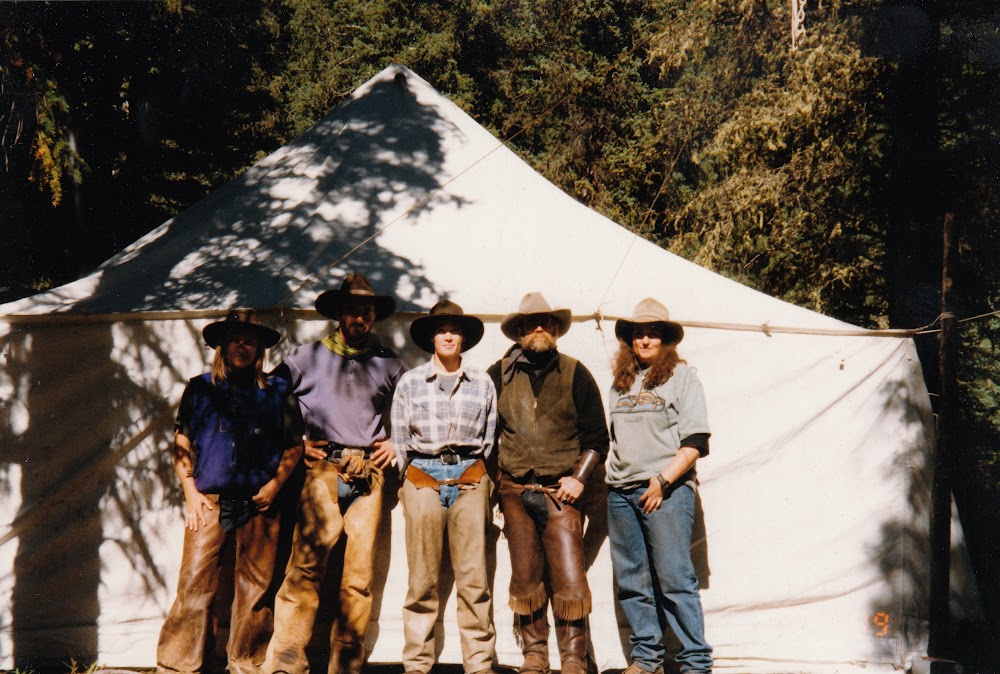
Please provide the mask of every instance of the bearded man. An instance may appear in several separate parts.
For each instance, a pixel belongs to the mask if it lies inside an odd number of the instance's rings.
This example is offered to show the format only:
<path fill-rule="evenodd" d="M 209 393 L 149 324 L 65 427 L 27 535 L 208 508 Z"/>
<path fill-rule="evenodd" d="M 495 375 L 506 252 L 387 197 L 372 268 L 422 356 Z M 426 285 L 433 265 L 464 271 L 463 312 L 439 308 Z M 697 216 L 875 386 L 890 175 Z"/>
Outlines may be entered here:
<path fill-rule="evenodd" d="M 600 392 L 590 372 L 582 363 L 557 351 L 557 341 L 571 326 L 571 312 L 567 309 L 553 309 L 539 292 L 525 294 L 517 311 L 503 318 L 500 330 L 517 343 L 488 370 L 498 391 L 499 433 L 498 459 L 500 504 L 504 515 L 504 529 L 511 557 L 510 605 L 515 615 L 524 658 L 521 674 L 548 674 L 548 607 L 551 600 L 562 674 L 587 674 L 587 618 L 593 605 L 584 567 L 582 499 L 589 477 L 608 452 L 609 436 Z"/>
<path fill-rule="evenodd" d="M 383 470 L 396 462 L 389 417 L 394 389 L 405 368 L 394 352 L 381 346 L 371 333 L 375 322 L 388 318 L 396 311 L 393 297 L 377 294 L 361 274 L 350 273 L 339 288 L 322 293 L 314 304 L 319 313 L 338 322 L 337 329 L 318 342 L 296 348 L 275 371 L 275 376 L 286 381 L 299 400 L 306 431 L 304 455 L 307 468 L 303 484 L 291 552 L 283 582 L 275 598 L 274 630 L 264 667 L 266 673 L 308 674 L 309 668 L 305 650 L 310 641 L 319 602 L 319 592 L 331 552 L 342 535 L 346 537 L 337 615 L 331 630 L 328 674 L 360 674 L 366 659 L 365 641 L 373 604 L 373 566 L 382 506 Z"/>

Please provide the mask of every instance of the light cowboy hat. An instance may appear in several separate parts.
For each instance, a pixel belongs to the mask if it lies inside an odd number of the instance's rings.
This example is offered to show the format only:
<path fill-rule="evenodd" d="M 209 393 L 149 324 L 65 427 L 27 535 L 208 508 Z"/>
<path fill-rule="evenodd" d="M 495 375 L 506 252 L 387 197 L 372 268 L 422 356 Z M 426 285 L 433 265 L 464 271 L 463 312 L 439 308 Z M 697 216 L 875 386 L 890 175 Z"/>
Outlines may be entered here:
<path fill-rule="evenodd" d="M 256 334 L 261 350 L 273 347 L 280 341 L 281 337 L 280 333 L 259 323 L 255 309 L 237 309 L 230 311 L 224 320 L 215 322 L 208 325 L 202 331 L 205 342 L 209 347 L 216 348 L 221 347 L 225 341 L 230 331 L 235 329 L 248 330 Z"/>
<path fill-rule="evenodd" d="M 559 337 L 565 334 L 570 328 L 572 315 L 570 309 L 553 309 L 540 292 L 528 292 L 522 299 L 516 312 L 508 314 L 502 319 L 500 327 L 503 334 L 516 343 L 520 339 L 519 324 L 524 317 L 531 315 L 550 315 L 559 325 L 558 334 L 553 336 Z"/>
<path fill-rule="evenodd" d="M 315 302 L 315 308 L 320 314 L 335 320 L 339 320 L 342 308 L 346 302 L 370 302 L 374 307 L 376 321 L 382 320 L 392 315 L 396 308 L 396 300 L 390 296 L 376 295 L 370 283 L 361 274 L 352 272 L 347 275 L 338 289 L 326 291 L 318 296 Z"/>
<path fill-rule="evenodd" d="M 684 328 L 678 323 L 670 320 L 668 309 L 660 302 L 652 298 L 645 298 L 636 305 L 631 319 L 620 319 L 615 322 L 615 333 L 618 339 L 627 344 L 631 344 L 632 331 L 635 324 L 660 324 L 664 332 L 662 339 L 664 344 L 677 344 L 684 338 Z"/>
<path fill-rule="evenodd" d="M 484 333 L 484 324 L 480 319 L 474 316 L 465 314 L 461 306 L 449 300 L 445 299 L 438 302 L 430 310 L 429 314 L 415 319 L 411 324 L 409 330 L 412 341 L 425 352 L 434 353 L 433 336 L 439 326 L 445 323 L 452 323 L 460 329 L 462 334 L 461 352 L 465 352 L 480 342 Z"/>

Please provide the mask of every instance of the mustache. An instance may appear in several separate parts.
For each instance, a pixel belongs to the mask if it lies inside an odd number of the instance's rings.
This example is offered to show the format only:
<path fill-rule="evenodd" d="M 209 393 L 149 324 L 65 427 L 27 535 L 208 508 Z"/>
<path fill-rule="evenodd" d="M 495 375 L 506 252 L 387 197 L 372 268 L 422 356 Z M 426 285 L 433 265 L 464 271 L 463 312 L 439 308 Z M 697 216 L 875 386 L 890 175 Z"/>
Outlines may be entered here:
<path fill-rule="evenodd" d="M 545 332 L 529 333 L 523 337 L 521 341 L 521 345 L 522 349 L 538 353 L 542 353 L 556 349 L 556 341 L 555 337 Z"/>

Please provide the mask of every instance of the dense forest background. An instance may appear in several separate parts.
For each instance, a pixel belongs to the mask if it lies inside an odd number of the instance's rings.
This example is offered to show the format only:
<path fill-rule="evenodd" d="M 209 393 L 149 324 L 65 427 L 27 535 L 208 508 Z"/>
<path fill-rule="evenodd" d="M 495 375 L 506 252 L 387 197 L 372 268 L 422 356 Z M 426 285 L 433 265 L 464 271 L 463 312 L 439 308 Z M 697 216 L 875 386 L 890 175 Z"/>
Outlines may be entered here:
<path fill-rule="evenodd" d="M 805 2 L 805 36 L 791 49 L 791 0 L 247 0 L 240 2 L 162 0 L 146 2 L 4 2 L 0 12 L 0 303 L 71 281 L 310 126 L 359 85 L 393 61 L 408 65 L 500 138 L 550 180 L 585 204 L 680 255 L 764 292 L 865 327 L 930 328 L 917 340 L 931 393 L 937 390 L 935 327 L 940 311 L 942 221 L 953 212 L 960 232 L 959 305 L 961 418 L 959 449 L 953 454 L 955 492 L 988 617 L 979 635 L 1000 634 L 1000 536 L 994 523 L 1000 510 L 1000 385 L 995 364 L 1000 321 L 993 313 L 1000 290 L 1000 9 L 994 0 L 826 0 Z M 981 662 L 1000 650 L 988 640 L 960 637 L 955 642 Z"/>

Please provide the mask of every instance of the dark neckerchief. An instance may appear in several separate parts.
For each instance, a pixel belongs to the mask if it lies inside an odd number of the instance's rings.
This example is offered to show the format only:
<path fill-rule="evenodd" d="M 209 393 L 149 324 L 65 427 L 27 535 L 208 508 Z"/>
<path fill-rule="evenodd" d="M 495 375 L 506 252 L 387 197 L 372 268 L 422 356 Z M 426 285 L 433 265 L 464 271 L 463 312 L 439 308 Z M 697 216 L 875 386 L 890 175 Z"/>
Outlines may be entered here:
<path fill-rule="evenodd" d="M 507 359 L 508 363 L 503 372 L 503 384 L 507 386 L 513 378 L 515 372 L 519 369 L 526 372 L 533 380 L 537 378 L 552 367 L 558 362 L 558 352 L 554 350 L 541 353 L 527 352 L 518 346 L 512 349 Z"/>

